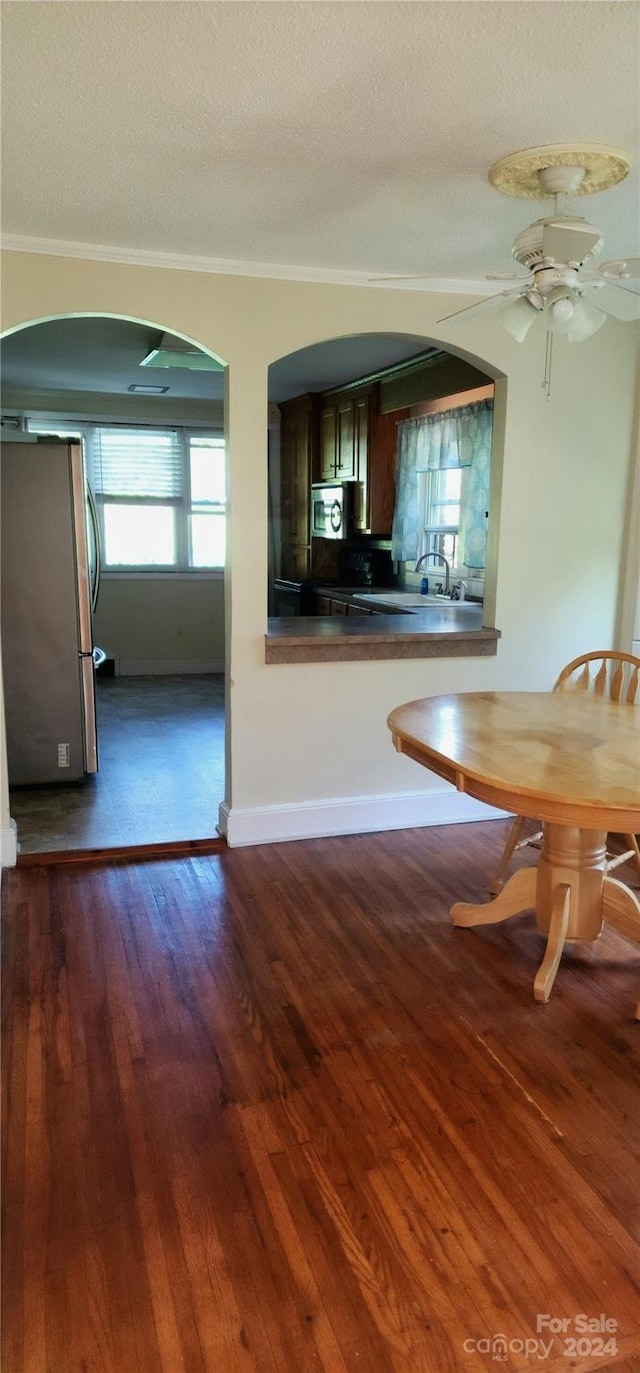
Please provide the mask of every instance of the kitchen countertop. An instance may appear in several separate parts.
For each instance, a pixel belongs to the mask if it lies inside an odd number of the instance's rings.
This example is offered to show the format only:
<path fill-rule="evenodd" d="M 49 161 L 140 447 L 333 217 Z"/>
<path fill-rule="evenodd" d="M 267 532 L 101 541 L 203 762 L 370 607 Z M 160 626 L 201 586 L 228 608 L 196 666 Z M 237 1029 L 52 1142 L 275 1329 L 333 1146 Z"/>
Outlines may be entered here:
<path fill-rule="evenodd" d="M 430 605 L 423 609 L 356 616 L 270 618 L 265 639 L 265 659 L 267 664 L 305 662 L 372 660 L 399 658 L 476 656 L 495 656 L 500 630 L 483 625 L 483 605 L 464 602 L 452 602 L 445 605 Z M 372 603 L 360 600 L 360 596 L 371 593 L 342 588 L 339 596 L 370 611 Z M 317 593 L 330 596 L 338 594 L 338 588 L 317 586 Z"/>
<path fill-rule="evenodd" d="M 404 594 L 409 591 L 413 594 L 420 594 L 418 585 L 411 587 L 401 586 L 375 585 L 360 587 L 322 583 L 310 583 L 311 589 L 315 594 L 344 601 L 350 601 L 356 604 L 361 604 L 363 609 L 372 609 L 371 595 L 380 597 L 387 596 L 392 599 L 395 594 Z M 472 596 L 467 596 L 463 602 L 453 600 L 449 602 L 452 606 L 474 604 L 482 609 L 482 600 Z"/>

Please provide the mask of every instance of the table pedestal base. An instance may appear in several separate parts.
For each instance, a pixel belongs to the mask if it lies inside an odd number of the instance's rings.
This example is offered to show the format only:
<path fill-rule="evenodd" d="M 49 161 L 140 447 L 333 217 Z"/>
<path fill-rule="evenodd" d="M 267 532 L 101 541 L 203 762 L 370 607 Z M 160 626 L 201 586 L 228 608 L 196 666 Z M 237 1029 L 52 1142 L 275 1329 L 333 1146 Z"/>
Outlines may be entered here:
<path fill-rule="evenodd" d="M 455 926 L 470 927 L 498 923 L 530 909 L 535 910 L 539 927 L 547 934 L 547 948 L 534 982 L 535 1000 L 546 1002 L 549 998 L 565 943 L 575 941 L 594 941 L 600 933 L 605 919 L 627 937 L 640 941 L 640 902 L 633 892 L 622 883 L 606 875 L 606 833 L 549 823 L 544 823 L 540 862 L 537 868 L 520 869 L 511 877 L 497 897 L 487 904 L 456 903 L 450 911 Z M 640 1003 L 635 1014 L 640 1020 Z"/>

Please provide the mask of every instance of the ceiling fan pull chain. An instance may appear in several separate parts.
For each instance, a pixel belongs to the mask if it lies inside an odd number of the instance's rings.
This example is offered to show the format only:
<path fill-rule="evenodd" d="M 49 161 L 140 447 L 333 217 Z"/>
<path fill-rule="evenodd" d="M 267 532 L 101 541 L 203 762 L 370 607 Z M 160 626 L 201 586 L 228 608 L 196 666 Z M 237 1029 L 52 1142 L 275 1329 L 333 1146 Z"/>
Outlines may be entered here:
<path fill-rule="evenodd" d="M 545 362 L 544 378 L 542 385 L 546 393 L 547 401 L 550 397 L 552 359 L 553 345 L 553 334 L 547 330 L 546 335 Z"/>

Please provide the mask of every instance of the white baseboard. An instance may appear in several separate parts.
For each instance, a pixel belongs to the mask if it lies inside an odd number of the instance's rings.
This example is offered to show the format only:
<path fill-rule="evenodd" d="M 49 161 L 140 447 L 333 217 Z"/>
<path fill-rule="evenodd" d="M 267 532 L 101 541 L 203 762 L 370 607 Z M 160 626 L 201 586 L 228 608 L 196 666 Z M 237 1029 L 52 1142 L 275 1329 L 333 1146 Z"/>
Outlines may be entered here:
<path fill-rule="evenodd" d="M 0 868 L 14 867 L 16 865 L 18 848 L 17 835 L 17 826 L 15 821 L 10 817 L 9 826 L 0 830 Z"/>
<path fill-rule="evenodd" d="M 129 660 L 125 658 L 120 658 L 117 663 L 117 675 L 122 676 L 155 675 L 175 675 L 210 674 L 224 673 L 225 667 L 224 659 L 154 660 Z"/>
<path fill-rule="evenodd" d="M 218 831 L 225 836 L 230 847 L 418 827 L 453 824 L 505 818 L 507 812 L 488 806 L 448 787 L 441 791 L 417 794 L 336 798 L 323 801 L 259 808 L 230 808 L 223 802 L 219 809 Z"/>

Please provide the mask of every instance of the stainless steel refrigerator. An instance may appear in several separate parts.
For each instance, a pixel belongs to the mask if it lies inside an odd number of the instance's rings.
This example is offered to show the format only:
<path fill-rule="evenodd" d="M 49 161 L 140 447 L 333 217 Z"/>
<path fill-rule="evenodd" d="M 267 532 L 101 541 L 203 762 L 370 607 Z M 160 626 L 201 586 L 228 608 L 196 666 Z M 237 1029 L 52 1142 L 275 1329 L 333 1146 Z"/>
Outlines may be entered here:
<path fill-rule="evenodd" d="M 98 769 L 92 630 L 92 594 L 97 594 L 98 556 L 94 530 L 87 507 L 87 491 L 80 443 L 48 441 L 33 443 L 4 443 L 0 444 L 1 600 L 1 631 L 7 738 L 9 785 L 76 781 Z M 92 562 L 96 584 L 92 589 Z"/>

